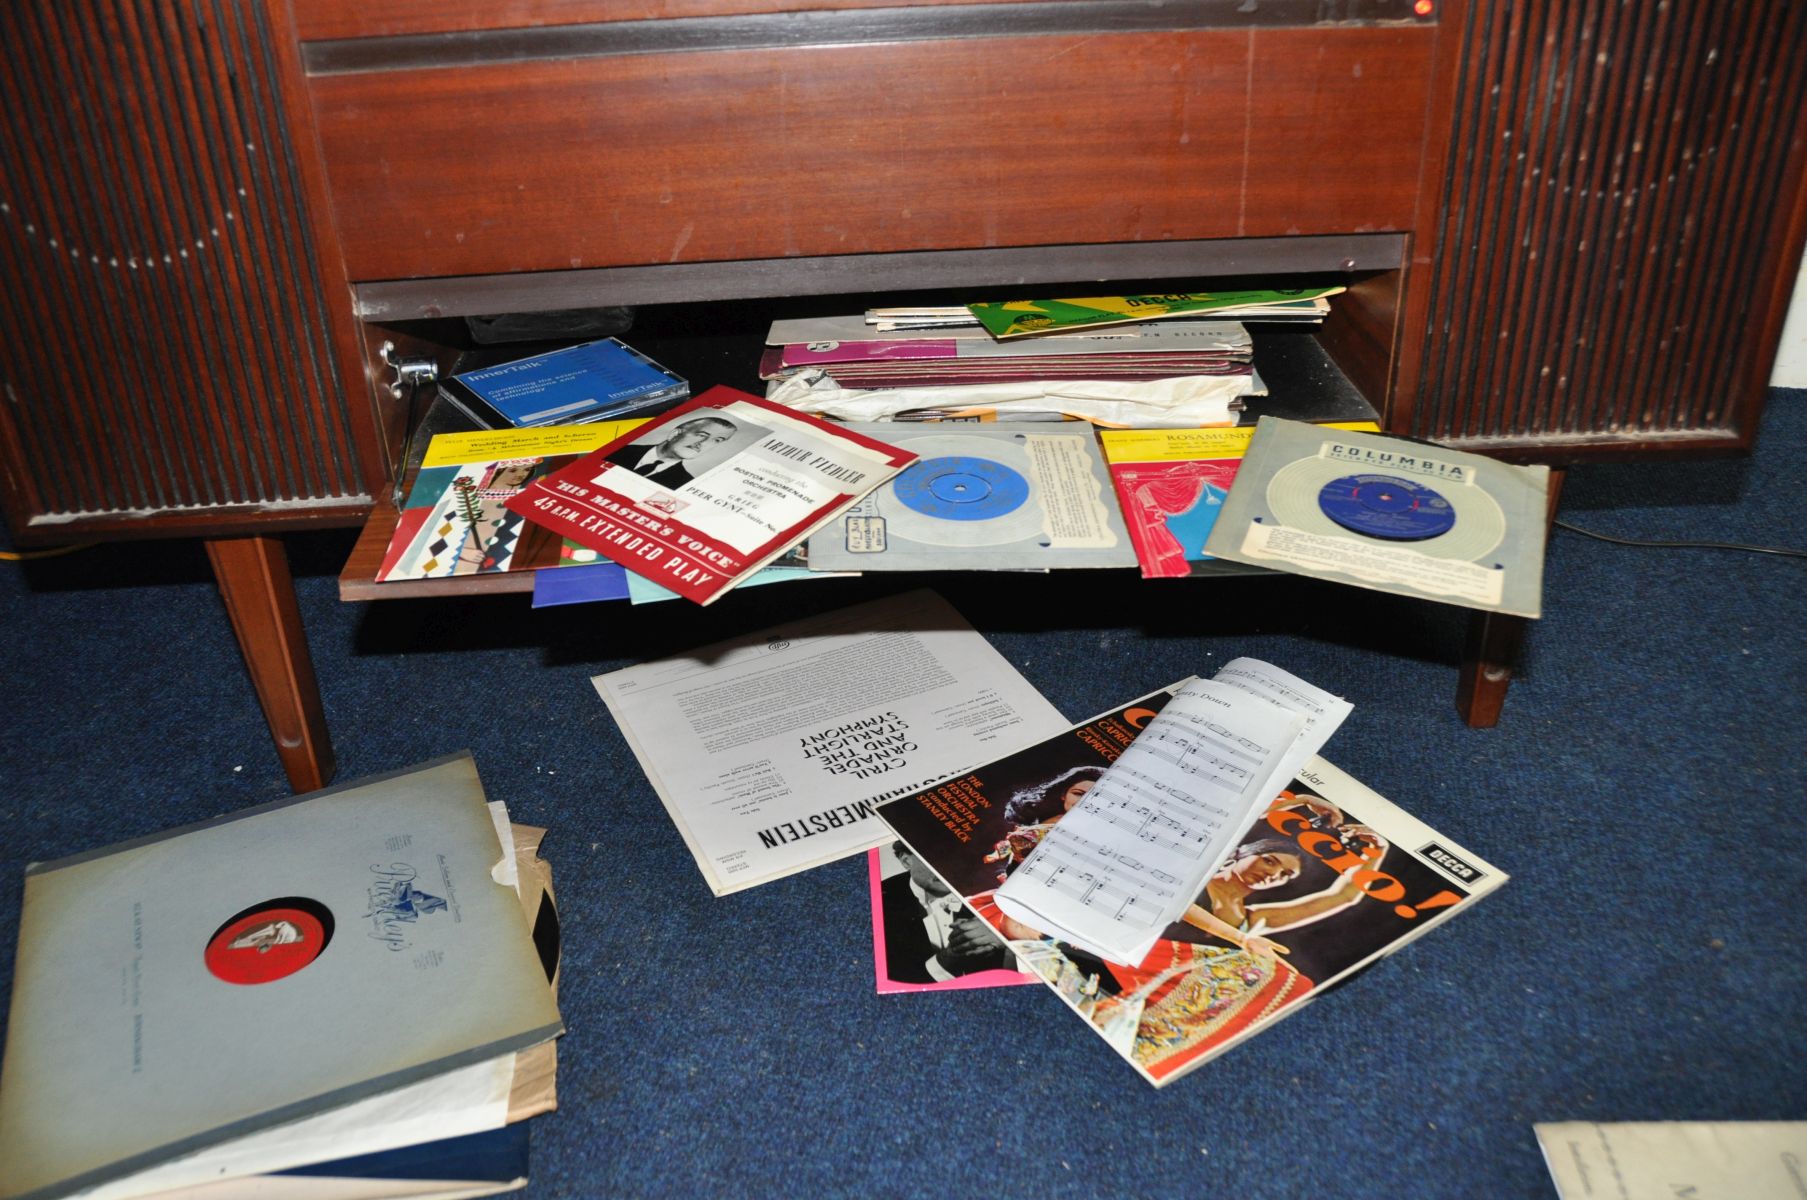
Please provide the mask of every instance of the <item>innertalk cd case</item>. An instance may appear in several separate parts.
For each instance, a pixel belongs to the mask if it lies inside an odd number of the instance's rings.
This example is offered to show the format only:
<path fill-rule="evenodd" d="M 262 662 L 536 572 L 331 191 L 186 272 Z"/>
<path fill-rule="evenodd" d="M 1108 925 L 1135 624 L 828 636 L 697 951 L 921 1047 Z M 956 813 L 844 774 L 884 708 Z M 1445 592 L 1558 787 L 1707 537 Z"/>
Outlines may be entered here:
<path fill-rule="evenodd" d="M 923 427 L 894 423 L 849 424 L 848 428 L 919 455 L 919 460 L 809 539 L 808 552 L 811 569 L 856 571 L 946 569 L 1029 570 L 1088 567 L 1135 567 L 1137 560 L 1091 425 L 1081 422 L 1019 422 Z"/>
<path fill-rule="evenodd" d="M 1375 434 L 1341 430 L 1263 416 L 1204 550 L 1213 556 L 1387 592 L 1533 618 L 1540 615 L 1544 549 L 1547 536 L 1548 467 L 1505 464 L 1487 457 Z"/>

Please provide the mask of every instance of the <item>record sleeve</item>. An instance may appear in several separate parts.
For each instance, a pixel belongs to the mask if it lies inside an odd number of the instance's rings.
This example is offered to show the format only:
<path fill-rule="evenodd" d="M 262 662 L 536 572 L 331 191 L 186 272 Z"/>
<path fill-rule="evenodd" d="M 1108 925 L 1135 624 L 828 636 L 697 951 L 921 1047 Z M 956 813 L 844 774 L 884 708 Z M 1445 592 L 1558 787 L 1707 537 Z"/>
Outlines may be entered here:
<path fill-rule="evenodd" d="M 378 582 L 412 581 L 577 565 L 562 549 L 563 540 L 502 506 L 534 479 L 553 473 L 602 445 L 616 440 L 645 423 L 639 419 L 533 428 L 440 433 L 432 437 L 405 499 L 398 506 L 395 528 L 376 575 Z"/>
<path fill-rule="evenodd" d="M 918 461 L 810 537 L 809 558 L 811 569 L 868 571 L 944 569 L 1031 570 L 1136 566 L 1136 556 L 1091 425 L 1080 422 L 1005 422 L 924 427 L 878 422 L 848 427 L 918 456 Z"/>
<path fill-rule="evenodd" d="M 936 592 L 919 589 L 785 624 L 593 677 L 594 684 L 714 895 L 726 895 L 871 849 L 887 840 L 872 806 L 1065 726 L 1061 714 Z"/>
<path fill-rule="evenodd" d="M 1302 307 L 1317 318 L 1328 310 L 1323 298 L 1344 292 L 1342 285 L 1309 289 L 1265 289 L 1198 293 L 1021 300 L 969 304 L 968 311 L 998 339 L 1036 335 L 1058 330 L 1070 330 L 1207 313 L 1253 321 Z"/>
<path fill-rule="evenodd" d="M 1221 429 L 1103 430 L 1099 438 L 1145 578 L 1266 573 L 1264 568 L 1212 558 L 1202 550 L 1254 432 L 1253 425 Z M 1379 431 L 1373 422 L 1340 423 L 1339 428 Z"/>
<path fill-rule="evenodd" d="M 491 876 L 506 855 L 469 755 L 458 756 L 27 869 L 0 1100 L 0 1197 L 48 1197 L 86 1189 L 207 1147 L 548 1041 L 563 1029 L 515 889 Z"/>
<path fill-rule="evenodd" d="M 1023 970 L 1035 974 L 1150 1084 L 1162 1087 L 1292 1014 L 1349 976 L 1466 909 L 1507 880 L 1504 872 L 1326 761 L 1314 757 L 1242 827 L 1230 859 L 1213 874 L 1186 917 L 1165 929 L 1148 956 L 1135 966 L 1114 965 L 1005 916 L 995 895 L 1061 819 L 1072 788 L 1095 781 L 1167 703 L 1169 690 L 1150 694 L 1041 742 L 880 806 L 877 813 L 917 858 L 1004 938 Z M 1324 1025 L 1292 1042 L 1288 1054 L 1307 1054 L 1331 1032 Z M 1219 905 L 1235 894 L 1240 912 Z"/>
<path fill-rule="evenodd" d="M 1263 416 L 1204 549 L 1218 557 L 1382 591 L 1533 618 L 1540 615 L 1544 550 L 1547 537 L 1548 467 L 1511 465 L 1482 456 L 1402 439 Z"/>
<path fill-rule="evenodd" d="M 625 566 L 629 570 L 698 604 L 708 604 L 804 540 L 908 464 L 913 456 L 838 424 L 720 385 L 526 487 L 502 502 L 504 508 Z"/>

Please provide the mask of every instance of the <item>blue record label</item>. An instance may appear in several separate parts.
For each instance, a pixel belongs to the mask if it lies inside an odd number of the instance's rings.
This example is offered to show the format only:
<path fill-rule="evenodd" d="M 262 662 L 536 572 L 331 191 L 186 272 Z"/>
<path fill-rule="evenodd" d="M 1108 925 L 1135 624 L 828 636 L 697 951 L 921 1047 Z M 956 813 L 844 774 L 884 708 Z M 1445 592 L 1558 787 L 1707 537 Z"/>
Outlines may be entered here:
<path fill-rule="evenodd" d="M 1364 535 L 1401 541 L 1423 540 L 1444 534 L 1455 526 L 1456 511 L 1442 495 L 1425 485 L 1382 473 L 1339 477 L 1322 486 L 1317 502 L 1324 515 L 1341 527 Z"/>
<path fill-rule="evenodd" d="M 895 477 L 892 489 L 898 501 L 912 511 L 931 517 L 960 521 L 986 520 L 1009 514 L 1023 505 L 1031 493 L 1028 481 L 1019 473 L 992 460 L 968 456 L 948 456 L 920 460 Z"/>

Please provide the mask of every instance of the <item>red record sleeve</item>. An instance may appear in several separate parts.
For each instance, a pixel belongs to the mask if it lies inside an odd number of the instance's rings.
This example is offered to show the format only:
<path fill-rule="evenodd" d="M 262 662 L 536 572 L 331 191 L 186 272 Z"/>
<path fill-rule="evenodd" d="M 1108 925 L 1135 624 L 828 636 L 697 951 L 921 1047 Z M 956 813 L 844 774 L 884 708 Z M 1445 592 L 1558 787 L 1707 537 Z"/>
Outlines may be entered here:
<path fill-rule="evenodd" d="M 534 483 L 506 503 L 506 507 L 699 604 L 708 604 L 913 461 L 916 455 L 818 418 L 729 387 L 716 386 Z M 829 490 L 805 504 L 794 489 L 788 501 L 773 500 L 758 479 L 788 469 Z"/>

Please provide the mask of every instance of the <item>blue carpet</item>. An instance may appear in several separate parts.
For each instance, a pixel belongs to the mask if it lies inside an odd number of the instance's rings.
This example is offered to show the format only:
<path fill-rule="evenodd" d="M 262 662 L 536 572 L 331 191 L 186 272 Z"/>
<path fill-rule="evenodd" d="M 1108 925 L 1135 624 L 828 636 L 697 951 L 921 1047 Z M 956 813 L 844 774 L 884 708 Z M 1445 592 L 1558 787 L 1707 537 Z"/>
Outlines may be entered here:
<path fill-rule="evenodd" d="M 290 543 L 343 781 L 467 748 L 518 821 L 548 826 L 565 935 L 561 1111 L 535 1122 L 532 1198 L 662 1195 L 1543 1197 L 1552 1194 L 1530 1128 L 1536 1120 L 1807 1118 L 1804 933 L 1786 914 L 1807 884 L 1794 826 L 1807 743 L 1807 562 L 1718 551 L 1630 549 L 1557 532 L 1549 551 L 1545 607 L 1499 729 L 1469 731 L 1452 708 L 1464 611 L 1287 578 L 1149 582 L 1128 576 L 938 577 L 932 582 L 1072 719 L 1242 654 L 1260 655 L 1352 700 L 1356 710 L 1326 753 L 1346 770 L 1513 875 L 1502 891 L 1248 1043 L 1160 1092 L 1148 1087 L 1042 988 L 880 997 L 872 990 L 863 860 L 845 862 L 714 900 L 587 679 L 600 671 L 924 581 L 836 580 L 734 593 L 713 607 L 599 605 L 531 612 L 524 597 L 340 604 L 334 580 L 350 538 L 316 533 Z M 0 790 L 7 837 L 0 886 L 0 980 L 10 979 L 23 866 L 286 795 L 286 786 L 199 549 L 161 542 L 0 568 L 0 674 L 11 690 Z M 1577 467 L 1565 494 L 1564 519 L 1621 536 L 1799 545 L 1807 392 L 1774 391 L 1755 455 L 1705 463 Z"/>

